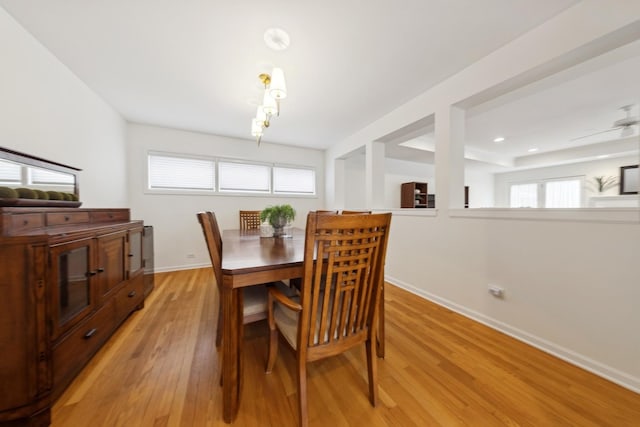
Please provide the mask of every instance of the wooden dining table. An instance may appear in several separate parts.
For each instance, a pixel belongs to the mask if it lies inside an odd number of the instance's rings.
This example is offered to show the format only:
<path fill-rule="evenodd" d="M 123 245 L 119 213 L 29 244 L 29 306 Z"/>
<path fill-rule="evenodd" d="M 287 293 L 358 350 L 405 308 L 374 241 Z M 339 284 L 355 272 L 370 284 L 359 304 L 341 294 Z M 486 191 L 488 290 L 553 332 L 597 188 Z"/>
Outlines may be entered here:
<path fill-rule="evenodd" d="M 303 273 L 305 230 L 293 228 L 289 236 L 281 238 L 267 237 L 260 237 L 260 230 L 224 230 L 222 236 L 222 288 L 221 303 L 223 319 L 222 371 L 223 403 L 223 418 L 226 423 L 231 423 L 237 415 L 242 388 L 243 306 L 242 288 L 281 280 L 301 278 Z M 384 357 L 384 304 L 381 302 L 379 317 L 380 321 L 376 348 L 378 357 Z M 384 295 L 380 300 L 384 302 Z"/>

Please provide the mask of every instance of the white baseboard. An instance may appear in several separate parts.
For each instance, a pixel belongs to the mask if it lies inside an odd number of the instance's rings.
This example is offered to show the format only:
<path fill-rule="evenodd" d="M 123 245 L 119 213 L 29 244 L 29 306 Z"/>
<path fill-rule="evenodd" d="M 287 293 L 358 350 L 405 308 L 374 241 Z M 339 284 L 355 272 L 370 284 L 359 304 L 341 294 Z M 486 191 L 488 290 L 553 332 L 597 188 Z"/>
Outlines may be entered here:
<path fill-rule="evenodd" d="M 508 335 L 561 359 L 615 383 L 636 393 L 640 393 L 640 379 L 577 353 L 573 351 L 514 327 L 475 311 L 415 287 L 400 280 L 385 275 L 385 281 L 423 298 L 450 309 L 462 315 Z"/>
<path fill-rule="evenodd" d="M 207 263 L 203 264 L 192 264 L 176 266 L 162 267 L 158 268 L 154 268 L 154 273 L 158 273 L 175 271 L 195 269 L 211 267 L 211 263 Z"/>

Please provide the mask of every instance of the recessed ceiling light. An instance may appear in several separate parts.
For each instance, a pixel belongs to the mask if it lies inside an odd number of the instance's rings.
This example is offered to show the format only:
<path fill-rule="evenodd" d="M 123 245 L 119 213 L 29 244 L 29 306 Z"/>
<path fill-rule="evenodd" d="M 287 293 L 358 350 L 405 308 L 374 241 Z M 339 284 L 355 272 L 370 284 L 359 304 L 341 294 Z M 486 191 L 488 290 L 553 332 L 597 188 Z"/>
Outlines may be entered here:
<path fill-rule="evenodd" d="M 499 143 L 504 142 L 505 138 L 503 137 L 498 137 L 494 138 L 493 142 L 495 143 Z"/>
<path fill-rule="evenodd" d="M 607 154 L 603 154 L 605 155 L 599 155 L 596 157 L 601 159 L 603 158 L 607 158 L 611 156 Z"/>
<path fill-rule="evenodd" d="M 270 28 L 265 31 L 264 36 L 264 40 L 267 46 L 272 49 L 278 51 L 286 50 L 290 44 L 290 38 L 287 32 L 282 29 L 278 28 Z"/>
<path fill-rule="evenodd" d="M 540 149 L 534 147 L 529 149 L 528 148 L 528 152 L 536 152 Z"/>

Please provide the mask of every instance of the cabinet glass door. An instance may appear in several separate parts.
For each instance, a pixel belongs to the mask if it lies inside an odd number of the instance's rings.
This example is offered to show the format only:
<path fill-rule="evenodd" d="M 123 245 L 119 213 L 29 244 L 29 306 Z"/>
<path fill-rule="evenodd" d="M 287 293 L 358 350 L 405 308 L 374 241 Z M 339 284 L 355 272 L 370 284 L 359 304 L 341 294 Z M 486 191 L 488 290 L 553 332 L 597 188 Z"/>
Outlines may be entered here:
<path fill-rule="evenodd" d="M 89 246 L 81 246 L 61 253 L 58 258 L 58 309 L 59 313 L 58 325 L 64 324 L 90 306 L 91 302 L 90 298 L 89 265 Z"/>
<path fill-rule="evenodd" d="M 136 274 L 141 272 L 143 265 L 142 236 L 142 228 L 138 229 L 132 230 L 129 233 L 129 243 L 128 252 L 129 264 L 128 268 L 129 278 L 133 278 Z"/>

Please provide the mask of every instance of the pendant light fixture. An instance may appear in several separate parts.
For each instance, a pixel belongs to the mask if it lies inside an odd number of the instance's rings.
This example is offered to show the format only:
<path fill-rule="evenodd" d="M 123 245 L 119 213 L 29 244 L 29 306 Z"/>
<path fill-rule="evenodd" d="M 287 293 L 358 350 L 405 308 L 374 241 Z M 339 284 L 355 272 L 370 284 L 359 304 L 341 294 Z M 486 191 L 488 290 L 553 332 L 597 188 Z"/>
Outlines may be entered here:
<path fill-rule="evenodd" d="M 265 129 L 269 127 L 272 118 L 280 116 L 280 100 L 287 98 L 287 90 L 283 69 L 275 66 L 270 73 L 261 73 L 258 77 L 264 88 L 264 92 L 262 98 L 262 104 L 258 106 L 256 116 L 252 121 L 252 134 L 256 139 L 259 145 Z M 264 35 L 264 39 L 267 46 L 271 49 L 277 51 L 282 51 L 288 48 L 290 41 L 289 35 L 284 30 L 277 28 L 268 28 Z"/>

